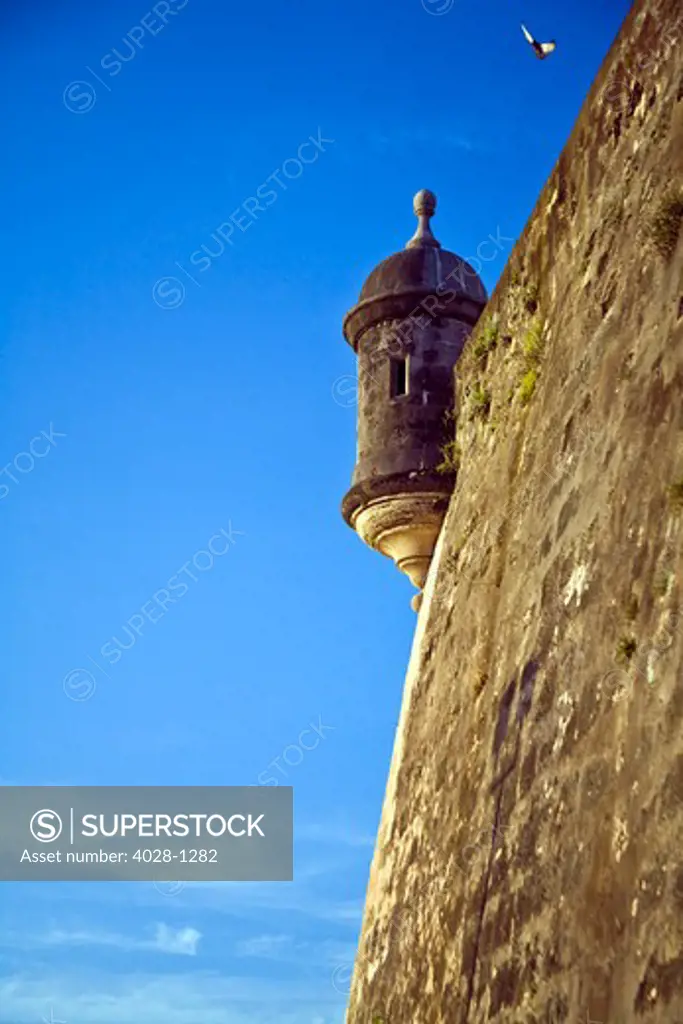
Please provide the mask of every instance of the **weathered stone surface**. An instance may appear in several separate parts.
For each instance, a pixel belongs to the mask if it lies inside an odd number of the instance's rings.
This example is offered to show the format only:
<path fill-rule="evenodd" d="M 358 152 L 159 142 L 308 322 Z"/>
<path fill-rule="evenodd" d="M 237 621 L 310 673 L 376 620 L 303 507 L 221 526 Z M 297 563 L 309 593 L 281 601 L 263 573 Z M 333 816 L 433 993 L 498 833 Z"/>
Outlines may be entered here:
<path fill-rule="evenodd" d="M 469 332 L 467 326 L 457 321 L 428 322 L 425 328 L 413 331 L 413 342 L 400 344 L 398 332 L 401 325 L 398 321 L 383 322 L 367 330 L 358 344 L 359 397 L 357 434 L 358 448 L 353 483 L 357 484 L 377 477 L 434 469 L 443 459 L 441 448 L 444 438 L 443 416 L 452 405 L 452 372 Z M 398 401 L 390 399 L 390 354 L 410 357 L 410 393 Z M 450 492 L 452 485 L 446 484 L 443 489 Z"/>
<path fill-rule="evenodd" d="M 683 185 L 683 13 L 675 0 L 637 2 L 596 79 L 574 131 L 457 366 L 457 426 L 462 455 L 457 483 L 430 570 L 417 628 L 374 860 L 347 1020 L 352 1024 L 586 1024 L 683 1024 L 683 312 L 683 236 L 673 185 Z M 498 334 L 488 350 L 478 342 L 493 322 Z M 482 414 L 481 390 L 491 398 Z"/>

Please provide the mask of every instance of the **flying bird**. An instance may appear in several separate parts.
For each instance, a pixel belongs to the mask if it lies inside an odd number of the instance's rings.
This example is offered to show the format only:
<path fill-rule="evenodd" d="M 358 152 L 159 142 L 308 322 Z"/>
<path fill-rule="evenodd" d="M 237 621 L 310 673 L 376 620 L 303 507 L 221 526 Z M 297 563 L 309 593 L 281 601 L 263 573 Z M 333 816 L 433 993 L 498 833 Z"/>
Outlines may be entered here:
<path fill-rule="evenodd" d="M 554 40 L 544 43 L 540 43 L 534 39 L 534 38 L 522 23 L 521 27 L 524 35 L 529 44 L 531 45 L 537 57 L 541 60 L 545 58 L 556 49 L 556 44 Z"/>

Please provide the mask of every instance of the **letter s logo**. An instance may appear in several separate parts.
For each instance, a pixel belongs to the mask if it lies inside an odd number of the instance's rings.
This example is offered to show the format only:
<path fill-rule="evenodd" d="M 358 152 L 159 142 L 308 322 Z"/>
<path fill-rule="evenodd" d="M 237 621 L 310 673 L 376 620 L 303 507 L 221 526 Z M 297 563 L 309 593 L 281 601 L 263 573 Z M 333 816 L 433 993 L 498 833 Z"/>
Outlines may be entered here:
<path fill-rule="evenodd" d="M 62 830 L 62 823 L 61 819 L 57 813 L 48 809 L 42 809 L 33 815 L 30 822 L 30 829 L 31 833 L 35 839 L 41 842 L 51 842 L 58 838 Z"/>

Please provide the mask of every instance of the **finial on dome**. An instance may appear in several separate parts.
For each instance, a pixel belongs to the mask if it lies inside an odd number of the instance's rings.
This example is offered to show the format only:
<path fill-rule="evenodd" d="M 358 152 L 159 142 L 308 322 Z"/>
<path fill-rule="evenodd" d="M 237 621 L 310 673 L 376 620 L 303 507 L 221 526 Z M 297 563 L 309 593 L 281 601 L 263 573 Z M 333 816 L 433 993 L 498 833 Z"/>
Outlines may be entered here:
<path fill-rule="evenodd" d="M 423 189 L 416 194 L 413 201 L 413 208 L 418 220 L 418 226 L 416 232 L 406 245 L 407 248 L 430 246 L 440 248 L 440 244 L 433 235 L 429 222 L 436 209 L 437 201 L 436 196 L 429 190 Z"/>

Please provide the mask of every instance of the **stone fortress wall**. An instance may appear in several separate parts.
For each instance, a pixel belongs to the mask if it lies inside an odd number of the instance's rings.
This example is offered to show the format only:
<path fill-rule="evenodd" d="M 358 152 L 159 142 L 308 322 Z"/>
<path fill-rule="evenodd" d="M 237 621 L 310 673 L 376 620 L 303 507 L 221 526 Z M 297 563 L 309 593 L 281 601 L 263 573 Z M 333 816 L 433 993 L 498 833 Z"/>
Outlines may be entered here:
<path fill-rule="evenodd" d="M 418 621 L 370 881 L 347 1019 L 350 1024 L 655 1024 L 683 1024 L 683 333 L 683 11 L 675 0 L 637 1 L 596 78 L 570 139 L 456 368 L 457 480 L 427 582 Z"/>

